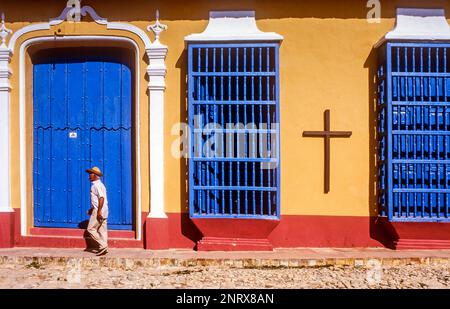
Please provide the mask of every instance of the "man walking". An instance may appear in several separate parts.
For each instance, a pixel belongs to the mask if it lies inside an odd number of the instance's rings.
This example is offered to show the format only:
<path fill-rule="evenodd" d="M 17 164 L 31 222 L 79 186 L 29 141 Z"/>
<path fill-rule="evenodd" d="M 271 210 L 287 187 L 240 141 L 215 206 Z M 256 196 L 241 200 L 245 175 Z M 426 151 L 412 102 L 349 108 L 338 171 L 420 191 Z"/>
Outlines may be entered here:
<path fill-rule="evenodd" d="M 99 249 L 97 256 L 108 254 L 107 233 L 108 203 L 106 189 L 100 179 L 103 175 L 98 167 L 94 167 L 85 171 L 89 174 L 89 179 L 92 184 L 90 191 L 91 207 L 88 212 L 90 219 L 88 224 L 87 231 L 91 236 L 94 241 L 98 243 Z"/>

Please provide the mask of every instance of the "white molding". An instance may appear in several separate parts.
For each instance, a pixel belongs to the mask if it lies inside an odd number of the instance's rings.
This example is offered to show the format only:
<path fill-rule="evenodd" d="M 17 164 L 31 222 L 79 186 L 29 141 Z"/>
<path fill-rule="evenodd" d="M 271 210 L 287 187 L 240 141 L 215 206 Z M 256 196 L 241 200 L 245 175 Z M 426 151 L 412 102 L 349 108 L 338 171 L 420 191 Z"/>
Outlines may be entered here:
<path fill-rule="evenodd" d="M 6 48 L 6 39 L 12 32 L 13 31 L 7 28 L 6 29 L 5 20 L 5 16 L 3 12 L 1 15 L 1 19 L 0 36 L 0 40 L 1 38 L 0 44 L 1 42 L 0 47 L 2 50 Z"/>
<path fill-rule="evenodd" d="M 107 25 L 108 23 L 107 19 L 105 18 L 100 17 L 94 9 L 90 6 L 83 6 L 83 7 L 81 10 L 81 15 L 84 16 L 86 16 L 88 12 L 89 13 L 92 19 L 97 23 L 103 25 Z"/>
<path fill-rule="evenodd" d="M 61 13 L 58 17 L 52 18 L 49 21 L 49 25 L 52 26 L 58 25 L 65 21 L 70 12 L 74 10 L 70 7 L 66 7 Z"/>
<path fill-rule="evenodd" d="M 26 91 L 25 82 L 26 78 L 25 57 L 26 48 L 34 44 L 38 44 L 44 42 L 54 41 L 54 37 L 40 37 L 28 39 L 20 45 L 20 62 L 19 66 L 20 74 L 20 144 L 20 152 L 21 206 L 21 236 L 27 235 L 27 189 L 26 184 L 27 176 L 29 172 L 26 167 L 26 125 L 25 114 L 26 110 L 25 103 Z M 135 148 L 137 160 L 137 183 L 138 188 L 137 204 L 136 233 L 138 241 L 142 239 L 141 218 L 142 209 L 141 200 L 142 193 L 141 186 L 141 160 L 140 153 L 141 149 L 140 138 L 140 82 L 141 78 L 140 65 L 140 52 L 137 44 L 133 39 L 114 36 L 66 36 L 64 37 L 58 37 L 58 41 L 85 41 L 89 40 L 93 41 L 106 40 L 131 43 L 135 50 L 135 69 L 136 87 L 135 91 L 136 95 L 136 122 L 137 150 Z"/>
<path fill-rule="evenodd" d="M 168 50 L 167 46 L 160 44 L 158 40 L 149 48 L 146 50 L 149 60 L 149 64 L 147 68 L 149 79 L 148 87 L 149 93 L 150 133 L 150 183 L 151 199 L 150 212 L 148 217 L 153 218 L 168 218 L 165 212 L 164 193 L 165 182 L 164 167 L 164 102 L 165 80 L 166 71 L 165 60 Z"/>
<path fill-rule="evenodd" d="M 159 22 L 159 11 L 156 11 L 156 20 L 154 24 L 147 27 L 147 31 L 152 31 L 155 35 L 155 40 L 146 50 L 149 61 L 147 72 L 149 79 L 148 85 L 149 99 L 149 108 L 150 118 L 149 122 L 150 134 L 150 194 L 151 200 L 150 207 L 149 218 L 166 218 L 164 197 L 165 179 L 164 150 L 164 100 L 166 67 L 165 63 L 165 59 L 169 49 L 159 41 L 160 34 L 167 29 L 167 26 Z"/>
<path fill-rule="evenodd" d="M 1 14 L 0 39 L 0 180 L 0 212 L 11 212 L 13 211 L 11 203 L 11 187 L 10 158 L 10 96 L 11 86 L 10 82 L 11 72 L 9 66 L 12 54 L 5 44 L 7 37 L 13 32 L 9 29 L 5 27 L 4 14 Z"/>
<path fill-rule="evenodd" d="M 21 29 L 14 33 L 9 42 L 8 47 L 9 49 L 13 54 L 17 40 L 24 34 L 36 31 L 45 30 L 49 30 L 50 28 L 50 24 L 48 23 L 43 23 L 39 24 L 35 24 L 23 27 Z"/>
<path fill-rule="evenodd" d="M 88 13 L 96 23 L 101 25 L 105 25 L 107 29 L 112 30 L 120 30 L 129 32 L 134 34 L 138 36 L 142 41 L 146 49 L 150 47 L 152 44 L 150 40 L 145 31 L 138 27 L 128 23 L 114 22 L 110 22 L 105 18 L 100 17 L 92 7 L 88 6 L 83 6 L 81 9 L 81 15 L 86 16 Z M 49 30 L 51 26 L 59 25 L 66 20 L 68 15 L 74 8 L 66 7 L 58 17 L 51 18 L 48 23 L 44 23 L 36 24 L 29 25 L 22 28 L 13 34 L 9 42 L 8 47 L 14 53 L 15 46 L 18 39 L 23 35 L 32 32 L 43 30 Z"/>
<path fill-rule="evenodd" d="M 156 10 L 156 20 L 154 24 L 147 27 L 147 30 L 153 32 L 155 36 L 155 43 L 160 41 L 159 40 L 160 34 L 168 29 L 167 25 L 160 23 L 159 18 L 159 10 Z"/>
<path fill-rule="evenodd" d="M 88 6 L 84 6 L 81 10 L 81 14 L 85 17 L 88 12 L 96 23 L 102 25 L 106 25 L 107 29 L 112 30 L 121 30 L 130 32 L 135 34 L 140 37 L 143 42 L 146 49 L 150 47 L 152 43 L 146 33 L 142 29 L 138 27 L 128 23 L 114 22 L 108 22 L 108 20 L 99 16 L 92 7 Z"/>
<path fill-rule="evenodd" d="M 279 41 L 283 40 L 283 36 L 273 32 L 264 32 L 258 29 L 256 22 L 254 11 L 210 11 L 209 22 L 206 28 L 202 33 L 192 34 L 185 37 L 185 42 L 225 41 Z"/>
<path fill-rule="evenodd" d="M 168 48 L 159 42 L 159 34 L 168 27 L 159 23 L 158 17 L 155 25 L 148 28 L 155 32 L 156 38 L 153 44 L 145 31 L 129 23 L 115 22 L 109 22 L 104 18 L 100 17 L 92 7 L 84 6 L 80 9 L 80 1 L 76 0 L 75 7 L 71 6 L 73 1 L 69 0 L 66 7 L 58 17 L 50 19 L 48 23 L 33 24 L 24 27 L 13 34 L 7 47 L 12 54 L 15 50 L 18 39 L 25 34 L 42 30 L 49 30 L 51 26 L 59 25 L 66 20 L 70 22 L 80 22 L 82 16 L 90 15 L 97 24 L 105 25 L 107 29 L 126 31 L 138 36 L 142 41 L 149 59 L 147 70 L 149 77 L 148 89 L 149 93 L 150 150 L 150 160 L 151 164 L 150 183 L 151 200 L 150 205 L 151 210 L 149 216 L 165 218 L 164 189 L 164 97 L 166 68 L 164 63 Z M 23 107 L 24 93 L 24 73 L 23 69 L 24 46 L 28 46 L 22 43 L 20 49 L 21 67 L 20 72 L 21 128 L 25 124 Z M 25 194 L 25 187 L 26 171 L 22 169 L 25 161 L 25 132 L 21 132 L 21 195 Z M 58 36 L 58 40 L 73 40 L 91 38 L 96 36 L 64 36 Z M 54 40 L 53 36 L 26 40 L 27 44 L 41 40 Z M 22 200 L 22 212 L 26 212 L 26 198 Z M 26 235 L 26 225 L 22 224 L 21 233 Z M 70 15 L 75 12 L 76 18 L 73 20 L 69 20 Z M 112 36 L 98 36 L 98 38 L 105 39 L 112 38 Z M 137 229 L 141 229 L 140 216 L 137 217 L 139 222 Z M 22 213 L 22 218 L 26 219 L 26 213 Z M 141 193 L 139 193 L 139 208 L 140 206 Z M 138 86 L 142 79 L 137 79 Z M 138 191 L 141 192 L 140 181 Z M 137 143 L 140 147 L 140 139 Z"/>
<path fill-rule="evenodd" d="M 450 40 L 450 27 L 446 19 L 445 13 L 445 9 L 427 9 L 405 8 L 398 8 L 396 12 L 396 24 L 394 29 L 386 34 L 374 47 L 377 47 L 387 40 Z"/>

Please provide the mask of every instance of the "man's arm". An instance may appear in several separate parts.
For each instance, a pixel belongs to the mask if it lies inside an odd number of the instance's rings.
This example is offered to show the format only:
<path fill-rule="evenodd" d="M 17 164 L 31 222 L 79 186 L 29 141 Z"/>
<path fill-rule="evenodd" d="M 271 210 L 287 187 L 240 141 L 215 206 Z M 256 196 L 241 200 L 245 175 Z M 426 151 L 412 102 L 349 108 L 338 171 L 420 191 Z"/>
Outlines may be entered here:
<path fill-rule="evenodd" d="M 97 213 L 97 220 L 99 221 L 103 220 L 102 211 L 102 210 L 104 203 L 104 197 L 100 197 L 98 201 L 99 203 Z"/>

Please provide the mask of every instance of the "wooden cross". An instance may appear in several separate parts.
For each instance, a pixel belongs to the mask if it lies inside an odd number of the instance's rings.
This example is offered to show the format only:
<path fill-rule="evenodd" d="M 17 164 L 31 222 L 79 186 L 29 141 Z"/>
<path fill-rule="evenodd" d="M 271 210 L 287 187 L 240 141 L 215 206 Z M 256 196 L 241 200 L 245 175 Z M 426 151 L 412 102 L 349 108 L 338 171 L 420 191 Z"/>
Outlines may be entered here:
<path fill-rule="evenodd" d="M 337 137 L 343 137 L 347 138 L 351 136 L 352 132 L 350 131 L 330 131 L 330 110 L 326 109 L 324 113 L 324 131 L 303 131 L 303 137 L 321 137 L 325 138 L 324 143 L 325 153 L 324 160 L 325 168 L 324 173 L 325 179 L 324 190 L 327 194 L 330 190 L 330 139 Z"/>

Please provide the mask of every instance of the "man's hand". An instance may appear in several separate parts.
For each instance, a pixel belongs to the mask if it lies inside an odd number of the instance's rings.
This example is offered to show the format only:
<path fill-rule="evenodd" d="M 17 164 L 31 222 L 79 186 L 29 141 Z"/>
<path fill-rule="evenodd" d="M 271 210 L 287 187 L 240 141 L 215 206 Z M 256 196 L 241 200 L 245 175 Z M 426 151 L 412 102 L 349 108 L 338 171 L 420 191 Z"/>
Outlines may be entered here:
<path fill-rule="evenodd" d="M 90 208 L 87 212 L 87 213 L 89 216 L 92 215 L 93 209 L 94 208 Z"/>
<path fill-rule="evenodd" d="M 97 220 L 98 222 L 102 222 L 104 218 L 103 217 L 100 210 L 99 212 L 98 210 L 97 216 Z"/>

